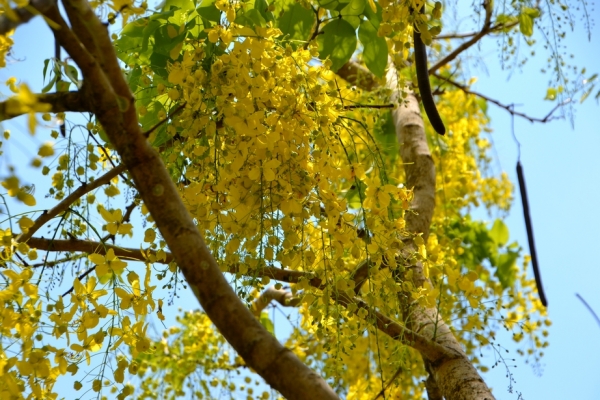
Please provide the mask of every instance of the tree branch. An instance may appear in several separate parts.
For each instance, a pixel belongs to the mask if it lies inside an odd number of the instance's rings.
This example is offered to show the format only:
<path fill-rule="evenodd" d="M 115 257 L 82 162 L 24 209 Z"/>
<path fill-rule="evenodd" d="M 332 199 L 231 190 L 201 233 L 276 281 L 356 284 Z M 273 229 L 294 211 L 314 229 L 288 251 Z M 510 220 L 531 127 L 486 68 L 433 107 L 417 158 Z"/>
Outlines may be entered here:
<path fill-rule="evenodd" d="M 435 205 L 435 167 L 428 145 L 423 122 L 418 103 L 413 93 L 404 87 L 404 93 L 410 93 L 402 103 L 401 90 L 398 86 L 398 74 L 392 62 L 387 73 L 387 87 L 392 90 L 391 100 L 400 103 L 399 107 L 391 113 L 396 131 L 406 175 L 406 187 L 413 187 L 413 198 L 410 207 L 413 212 L 407 213 L 406 228 L 409 232 L 422 235 L 423 239 L 427 241 Z M 442 395 L 448 399 L 462 399 L 491 400 L 495 398 L 472 364 L 449 328 L 441 318 L 436 308 L 428 308 L 410 301 L 410 292 L 400 292 L 399 297 L 407 328 L 422 335 L 426 343 L 435 343 L 442 346 L 447 352 L 438 356 L 427 353 L 429 347 L 422 350 L 415 347 L 421 354 L 435 384 L 430 382 L 431 387 L 437 387 Z M 418 250 L 412 240 L 402 250 L 401 255 L 410 266 L 412 282 L 416 287 L 422 287 L 430 283 L 424 273 L 422 263 L 414 260 L 413 254 Z M 401 282 L 406 278 L 398 275 L 397 279 Z"/>
<path fill-rule="evenodd" d="M 367 91 L 371 91 L 379 87 L 379 83 L 376 77 L 366 68 L 354 61 L 349 61 L 341 67 L 337 72 L 338 75 L 351 84 Z"/>
<path fill-rule="evenodd" d="M 378 329 L 392 338 L 412 347 L 434 360 L 444 357 L 455 357 L 452 349 L 447 349 L 442 345 L 428 339 L 422 335 L 405 327 L 371 307 L 364 301 L 356 297 L 351 297 L 344 293 L 338 292 L 332 299 L 346 308 L 351 304 L 357 305 L 355 313 L 364 308 L 367 312 L 367 321 L 377 326 Z M 27 241 L 30 247 L 52 252 L 79 252 L 104 255 L 111 249 L 118 258 L 135 261 L 168 264 L 176 260 L 170 252 L 164 252 L 165 258 L 157 259 L 157 252 L 150 250 L 144 252 L 140 249 L 126 248 L 99 242 L 75 239 L 69 240 L 56 240 L 33 237 Z M 321 290 L 328 286 L 322 280 L 307 272 L 289 270 L 273 267 L 263 267 L 251 271 L 247 276 L 259 277 L 266 276 L 279 281 L 290 283 L 298 283 L 305 280 L 313 287 Z M 235 274 L 240 274 L 238 266 L 232 266 L 226 271 Z M 282 299 L 291 298 L 291 296 L 284 296 L 278 291 L 277 296 Z M 266 296 L 276 297 L 274 293 L 270 293 Z"/>
<path fill-rule="evenodd" d="M 83 184 L 60 202 L 50 210 L 47 210 L 34 221 L 34 225 L 27 231 L 17 236 L 16 241 L 19 242 L 26 242 L 46 223 L 59 214 L 67 210 L 73 202 L 80 198 L 87 193 L 105 184 L 107 184 L 115 177 L 119 174 L 125 171 L 125 167 L 122 163 L 92 182 Z"/>
<path fill-rule="evenodd" d="M 13 19 L 5 10 L 3 15 L 0 15 L 0 35 L 4 35 L 9 32 L 15 29 L 21 24 L 26 23 L 38 14 L 31 11 L 32 7 L 39 12 L 43 12 L 50 8 L 54 2 L 51 0 L 31 0 L 27 7 L 11 9 Z"/>
<path fill-rule="evenodd" d="M 480 39 L 491 31 L 491 19 L 493 10 L 492 1 L 490 0 L 484 0 L 483 5 L 485 12 L 485 17 L 483 26 L 480 32 L 475 35 L 469 40 L 463 43 L 452 52 L 445 57 L 434 65 L 429 69 L 429 75 L 433 74 L 438 69 L 454 60 L 459 55 L 470 47 L 477 43 Z"/>
<path fill-rule="evenodd" d="M 534 122 L 546 123 L 560 117 L 553 117 L 554 112 L 563 106 L 569 103 L 570 99 L 558 104 L 550 110 L 548 114 L 542 118 L 531 117 L 526 114 L 515 111 L 513 105 L 506 105 L 498 101 L 480 93 L 471 90 L 466 86 L 442 76 L 434 72 L 434 76 L 461 90 L 465 93 L 477 96 L 493 104 L 506 110 L 512 115 L 523 118 L 533 123 Z"/>
<path fill-rule="evenodd" d="M 36 94 L 37 99 L 40 103 L 49 104 L 52 108 L 48 111 L 54 113 L 65 112 L 88 112 L 92 110 L 86 97 L 81 95 L 80 91 L 72 91 L 68 92 L 59 92 L 44 94 Z M 0 121 L 7 120 L 24 114 L 19 110 L 15 111 L 11 104 L 15 101 L 9 98 L 10 99 L 0 102 Z"/>
<path fill-rule="evenodd" d="M 84 84 L 81 90 L 92 102 L 92 109 L 129 172 L 141 197 L 148 209 L 189 285 L 212 322 L 248 365 L 284 396 L 290 399 L 318 398 L 323 399 L 339 399 L 322 378 L 300 361 L 292 352 L 281 345 L 257 320 L 237 296 L 223 275 L 181 199 L 177 190 L 159 155 L 148 142 L 141 131 L 134 103 L 134 97 L 124 77 L 107 29 L 98 18 L 86 0 L 64 0 L 71 27 L 66 24 L 54 5 L 45 15 L 56 24 L 54 30 L 61 44 L 82 71 L 84 78 Z"/>
<path fill-rule="evenodd" d="M 478 35 L 480 31 L 479 32 L 461 33 L 455 33 L 435 36 L 433 39 L 435 40 L 452 39 L 463 39 L 471 37 Z M 494 33 L 498 31 L 507 30 L 513 28 L 519 24 L 518 20 L 507 24 L 501 23 L 491 26 L 488 33 Z"/>
<path fill-rule="evenodd" d="M 301 298 L 294 296 L 291 292 L 281 289 L 277 289 L 274 287 L 269 287 L 261 293 L 261 295 L 253 302 L 252 307 L 252 311 L 255 316 L 260 316 L 261 312 L 269 305 L 271 301 L 275 301 L 283 306 L 288 307 L 295 307 L 301 303 Z"/>

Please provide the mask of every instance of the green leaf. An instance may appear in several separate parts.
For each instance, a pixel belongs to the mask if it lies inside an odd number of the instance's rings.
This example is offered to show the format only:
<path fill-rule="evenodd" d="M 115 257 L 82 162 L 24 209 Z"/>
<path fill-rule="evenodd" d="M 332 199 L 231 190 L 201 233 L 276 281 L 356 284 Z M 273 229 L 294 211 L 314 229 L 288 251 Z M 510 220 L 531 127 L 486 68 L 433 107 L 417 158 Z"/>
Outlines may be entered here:
<path fill-rule="evenodd" d="M 201 16 L 209 21 L 219 23 L 221 18 L 221 11 L 217 9 L 214 4 L 214 0 L 203 0 L 200 5 L 197 9 L 197 13 Z"/>
<path fill-rule="evenodd" d="M 373 12 L 373 11 L 370 6 L 364 8 L 364 14 L 367 20 L 371 22 L 377 31 L 378 29 L 382 19 L 382 10 L 381 6 L 377 3 L 376 2 L 377 12 Z"/>
<path fill-rule="evenodd" d="M 303 7 L 300 3 L 296 3 L 286 11 L 283 14 L 279 20 L 278 28 L 281 30 L 284 35 L 288 35 L 289 39 L 294 40 L 305 41 L 309 38 L 315 22 L 315 16 L 314 12 Z"/>
<path fill-rule="evenodd" d="M 141 77 L 141 69 L 138 65 L 136 67 L 129 71 L 126 76 L 127 80 L 129 86 L 131 91 L 135 93 L 137 90 L 138 85 L 140 77 Z"/>
<path fill-rule="evenodd" d="M 332 61 L 332 65 L 331 69 L 335 72 L 345 64 L 349 60 L 356 49 L 357 41 L 355 30 L 348 22 L 342 19 L 337 19 L 328 23 L 322 30 L 322 34 L 318 36 L 317 41 L 319 45 L 319 57 L 323 60 L 328 58 Z"/>
<path fill-rule="evenodd" d="M 490 236 L 498 246 L 504 246 L 508 242 L 509 236 L 509 230 L 505 223 L 501 219 L 496 219 L 489 233 Z"/>
<path fill-rule="evenodd" d="M 70 82 L 65 81 L 61 80 L 57 80 L 56 85 L 56 91 L 59 92 L 64 92 L 68 91 L 71 84 Z"/>
<path fill-rule="evenodd" d="M 193 10 L 195 7 L 195 3 L 191 0 L 166 0 L 166 1 L 163 7 L 163 11 L 167 11 L 171 10 L 172 6 L 182 10 L 187 11 Z"/>
<path fill-rule="evenodd" d="M 358 28 L 361 22 L 364 9 L 366 5 L 366 0 L 351 0 L 340 12 L 341 17 L 352 25 L 354 29 Z"/>
<path fill-rule="evenodd" d="M 580 103 L 583 103 L 589 96 L 593 91 L 595 89 L 595 85 L 592 85 L 588 90 L 584 92 L 580 99 Z"/>
<path fill-rule="evenodd" d="M 176 36 L 171 38 L 168 33 L 168 25 L 162 25 L 159 29 L 155 30 L 154 35 L 154 48 L 153 46 L 154 53 L 156 53 L 167 56 L 171 56 L 170 55 L 171 50 L 181 43 L 185 38 L 187 34 L 186 30 Z"/>
<path fill-rule="evenodd" d="M 235 23 L 252 28 L 257 26 L 266 27 L 266 21 L 258 10 L 254 9 L 249 9 L 245 11 L 238 13 L 235 20 Z"/>
<path fill-rule="evenodd" d="M 516 272 L 515 263 L 519 255 L 519 252 L 507 252 L 509 253 L 502 254 L 497 257 L 496 265 L 497 267 L 495 274 L 498 278 L 503 288 L 505 289 L 513 286 L 516 278 Z"/>
<path fill-rule="evenodd" d="M 56 75 L 53 76 L 53 77 L 46 86 L 43 87 L 41 91 L 42 93 L 46 93 L 51 90 L 57 80 L 58 76 Z"/>
<path fill-rule="evenodd" d="M 78 71 L 76 67 L 72 65 L 66 64 L 64 66 L 64 72 L 68 79 L 74 84 L 78 87 L 79 87 L 80 83 L 78 79 Z"/>
<path fill-rule="evenodd" d="M 274 326 L 272 322 L 269 317 L 267 312 L 262 312 L 260 318 L 260 322 L 270 333 L 274 335 L 275 334 L 274 330 Z"/>
<path fill-rule="evenodd" d="M 369 20 L 365 20 L 360 25 L 358 36 L 364 48 L 363 57 L 365 64 L 374 75 L 381 78 L 384 74 L 388 59 L 388 48 L 385 39 L 377 35 L 377 30 Z"/>
<path fill-rule="evenodd" d="M 392 163 L 396 160 L 399 154 L 399 149 L 395 128 L 392 117 L 391 111 L 386 111 L 382 117 L 380 126 L 374 130 L 374 137 L 380 150 L 382 151 L 384 158 Z"/>
<path fill-rule="evenodd" d="M 349 4 L 351 0 L 317 0 L 318 4 L 323 8 L 336 11 L 340 11 L 344 8 Z"/>
<path fill-rule="evenodd" d="M 359 209 L 363 206 L 361 200 L 365 198 L 365 193 L 366 185 L 362 181 L 358 181 L 358 185 L 354 184 L 350 188 L 346 193 L 345 197 L 347 201 L 348 206 L 353 209 Z"/>
<path fill-rule="evenodd" d="M 522 12 L 519 16 L 519 25 L 521 33 L 525 36 L 531 36 L 533 33 L 533 18 L 529 15 L 526 13 Z"/>
<path fill-rule="evenodd" d="M 271 11 L 269 11 L 269 5 L 267 1 L 265 0 L 255 0 L 254 7 L 261 15 L 265 21 L 270 22 L 274 20 L 274 17 Z"/>
<path fill-rule="evenodd" d="M 47 69 L 50 59 L 45 59 L 44 61 L 43 76 L 43 80 L 45 80 Z"/>

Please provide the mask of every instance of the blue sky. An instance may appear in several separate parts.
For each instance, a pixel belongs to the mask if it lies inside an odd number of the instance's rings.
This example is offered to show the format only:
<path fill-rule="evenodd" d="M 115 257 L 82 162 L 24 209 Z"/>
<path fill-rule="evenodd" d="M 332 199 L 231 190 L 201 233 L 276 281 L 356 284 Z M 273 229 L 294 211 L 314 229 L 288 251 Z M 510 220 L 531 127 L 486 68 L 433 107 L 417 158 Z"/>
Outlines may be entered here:
<path fill-rule="evenodd" d="M 524 364 L 523 359 L 516 354 L 509 341 L 503 342 L 510 352 L 506 357 L 516 359 L 511 370 L 516 381 L 512 395 L 507 390 L 509 384 L 504 367 L 499 367 L 484 375 L 484 379 L 492 386 L 497 399 L 518 399 L 518 392 L 527 400 L 570 398 L 595 400 L 600 398 L 600 328 L 583 304 L 574 295 L 579 294 L 600 314 L 600 270 L 595 252 L 600 246 L 600 131 L 598 127 L 600 107 L 593 98 L 576 105 L 574 127 L 566 119 L 545 124 L 533 123 L 515 117 L 515 131 L 521 143 L 521 161 L 524 167 L 540 266 L 549 306 L 549 315 L 553 323 L 550 329 L 550 347 L 546 349 L 541 371 Z M 517 110 L 536 117 L 544 117 L 555 104 L 544 100 L 548 78 L 538 72 L 546 64 L 542 51 L 521 70 L 510 73 L 500 70 L 495 40 L 486 39 L 482 47 L 471 50 L 471 54 L 480 57 L 486 68 L 473 68 L 470 73 L 479 79 L 473 89 L 506 104 L 520 104 Z M 53 55 L 53 38 L 39 18 L 18 30 L 15 36 L 14 57 L 20 61 L 0 71 L 0 80 L 4 81 L 11 75 L 24 76 L 33 88 L 41 88 L 41 71 L 43 60 Z M 515 168 L 518 151 L 511 135 L 511 118 L 507 112 L 489 104 L 491 136 L 498 159 L 498 168 L 507 171 L 516 184 Z M 566 42 L 569 52 L 574 54 L 573 65 L 587 66 L 589 73 L 598 72 L 600 29 L 595 25 L 590 43 L 582 24 L 578 23 L 575 32 L 569 34 Z M 0 174 L 5 176 L 9 162 L 15 165 L 25 157 L 30 160 L 46 135 L 29 136 L 22 122 L 10 122 L 3 125 L 23 138 L 12 142 L 0 161 Z M 520 203 L 516 201 L 507 220 L 512 240 L 516 239 L 526 248 L 527 241 Z M 182 304 L 196 304 L 191 295 L 184 295 L 168 314 L 173 315 Z M 276 325 L 287 330 L 279 312 Z M 488 359 L 493 361 L 493 353 L 486 352 Z"/>

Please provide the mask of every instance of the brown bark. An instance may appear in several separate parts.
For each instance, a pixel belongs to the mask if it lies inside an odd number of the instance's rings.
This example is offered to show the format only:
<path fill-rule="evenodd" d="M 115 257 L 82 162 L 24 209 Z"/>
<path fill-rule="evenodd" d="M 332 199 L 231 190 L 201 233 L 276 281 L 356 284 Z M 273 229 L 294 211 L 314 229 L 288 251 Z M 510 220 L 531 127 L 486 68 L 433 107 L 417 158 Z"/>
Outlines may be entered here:
<path fill-rule="evenodd" d="M 178 192 L 158 154 L 147 141 L 139 127 L 133 97 L 123 75 L 106 28 L 98 18 L 85 0 L 67 0 L 63 1 L 71 26 L 64 21 L 55 3 L 49 0 L 34 6 L 47 18 L 54 22 L 54 31 L 62 47 L 66 50 L 82 71 L 84 83 L 80 93 L 91 102 L 90 106 L 105 130 L 112 144 L 121 157 L 148 209 L 186 279 L 208 316 L 224 336 L 251 368 L 258 372 L 271 386 L 290 399 L 337 399 L 338 397 L 322 378 L 307 367 L 289 350 L 282 346 L 257 320 L 238 298 L 224 277 L 179 196 Z"/>
<path fill-rule="evenodd" d="M 401 150 L 401 156 L 405 170 L 407 187 L 413 188 L 414 197 L 410 207 L 412 212 L 407 213 L 407 230 L 412 233 L 421 235 L 427 241 L 435 204 L 435 167 L 428 146 L 424 128 L 424 124 L 416 97 L 407 87 L 403 89 L 408 92 L 405 103 L 401 101 L 400 90 L 395 67 L 390 63 L 386 85 L 392 92 L 392 101 L 396 102 L 400 100 L 400 104 L 392 114 L 398 140 Z M 469 399 L 474 400 L 491 400 L 495 398 L 468 358 L 458 342 L 435 308 L 426 308 L 417 304 L 407 303 L 407 297 L 402 297 L 407 325 L 411 330 L 418 332 L 426 338 L 441 344 L 447 351 L 433 358 L 420 350 L 433 380 L 429 385 L 439 391 L 443 397 L 449 400 Z M 423 286 L 428 280 L 423 271 L 421 262 L 413 262 L 411 266 L 412 280 L 416 287 Z M 415 245 L 411 242 L 403 250 L 407 260 L 412 260 L 411 254 L 416 251 Z"/>
<path fill-rule="evenodd" d="M 48 112 L 56 113 L 63 112 L 86 112 L 91 111 L 87 99 L 78 91 L 69 91 L 71 92 L 41 93 L 36 95 L 38 102 L 50 105 Z M 10 110 L 10 102 L 13 101 L 9 99 L 0 103 L 0 121 L 8 120 L 23 114 L 23 112 L 14 112 Z"/>

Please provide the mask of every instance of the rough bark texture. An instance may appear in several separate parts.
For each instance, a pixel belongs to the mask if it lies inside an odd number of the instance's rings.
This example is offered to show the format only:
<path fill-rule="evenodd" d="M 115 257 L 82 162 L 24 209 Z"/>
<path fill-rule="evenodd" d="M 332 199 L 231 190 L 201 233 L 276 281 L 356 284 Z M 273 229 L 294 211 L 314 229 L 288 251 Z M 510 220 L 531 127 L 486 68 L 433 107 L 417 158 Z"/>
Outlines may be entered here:
<path fill-rule="evenodd" d="M 495 399 L 489 389 L 469 360 L 455 337 L 434 308 L 426 308 L 419 305 L 405 303 L 404 308 L 408 328 L 442 345 L 448 351 L 439 357 L 433 358 L 420 350 L 433 381 L 428 384 L 437 393 L 432 393 L 433 398 L 442 396 L 448 400 L 470 399 L 475 400 L 490 400 Z M 421 234 L 427 241 L 435 204 L 435 167 L 428 146 L 422 118 L 417 100 L 409 88 L 404 89 L 409 92 L 406 100 L 392 114 L 398 141 L 401 149 L 401 155 L 405 170 L 407 187 L 414 189 L 414 198 L 411 204 L 411 213 L 407 213 L 407 230 L 412 233 Z M 396 102 L 401 98 L 396 69 L 390 62 L 386 85 L 392 92 L 392 101 Z M 413 283 L 418 287 L 427 282 L 421 263 L 417 262 L 411 265 Z M 408 244 L 404 250 L 407 260 L 411 259 L 410 254 L 416 251 L 414 244 Z"/>
<path fill-rule="evenodd" d="M 56 24 L 55 33 L 60 43 L 81 69 L 84 79 L 81 95 L 90 101 L 90 108 L 96 115 L 132 177 L 135 185 L 169 247 L 177 263 L 204 310 L 219 330 L 251 368 L 258 372 L 270 385 L 289 399 L 337 399 L 338 397 L 322 378 L 307 367 L 290 351 L 284 347 L 261 325 L 247 308 L 237 297 L 223 275 L 181 200 L 179 194 L 158 154 L 147 141 L 139 127 L 133 97 L 123 75 L 106 28 L 98 18 L 85 0 L 64 0 L 63 4 L 71 26 L 64 21 L 55 2 L 50 1 L 34 3 L 39 12 Z"/>

